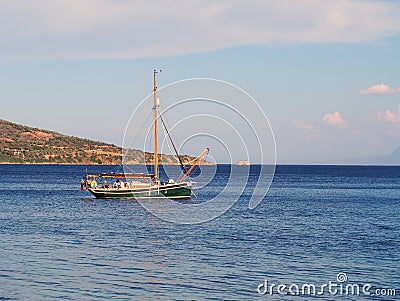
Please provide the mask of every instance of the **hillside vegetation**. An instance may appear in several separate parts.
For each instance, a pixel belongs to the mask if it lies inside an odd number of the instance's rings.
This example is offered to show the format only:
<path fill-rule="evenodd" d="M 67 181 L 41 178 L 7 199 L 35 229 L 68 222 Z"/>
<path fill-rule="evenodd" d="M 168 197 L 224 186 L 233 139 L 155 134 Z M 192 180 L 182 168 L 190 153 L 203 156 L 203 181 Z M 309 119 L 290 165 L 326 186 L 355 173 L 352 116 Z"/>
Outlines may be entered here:
<path fill-rule="evenodd" d="M 115 145 L 61 134 L 56 132 L 35 128 L 14 123 L 0 119 L 0 163 L 36 163 L 59 164 L 63 163 L 70 164 L 121 164 L 121 148 Z M 142 164 L 145 162 L 151 164 L 154 158 L 153 154 L 137 150 L 125 150 L 130 154 L 124 158 L 130 158 L 128 163 L 125 159 L 123 163 L 134 164 Z M 170 155 L 160 155 L 160 161 L 164 164 L 178 164 L 177 159 Z M 185 164 L 195 158 L 185 155 L 180 157 Z"/>

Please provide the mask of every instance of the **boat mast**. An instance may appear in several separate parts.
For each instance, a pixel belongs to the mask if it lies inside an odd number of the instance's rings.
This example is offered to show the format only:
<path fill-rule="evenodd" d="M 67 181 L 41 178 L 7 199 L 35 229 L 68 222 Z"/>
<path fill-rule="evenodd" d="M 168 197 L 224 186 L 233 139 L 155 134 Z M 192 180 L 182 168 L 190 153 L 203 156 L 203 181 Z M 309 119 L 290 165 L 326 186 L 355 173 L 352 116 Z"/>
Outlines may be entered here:
<path fill-rule="evenodd" d="M 158 110 L 159 102 L 157 97 L 157 93 L 156 76 L 157 72 L 155 68 L 154 70 L 153 77 L 154 88 L 153 86 L 154 107 L 153 105 L 154 131 L 154 178 L 156 183 L 160 182 L 159 181 L 159 177 L 158 158 L 158 125 L 157 127 Z"/>

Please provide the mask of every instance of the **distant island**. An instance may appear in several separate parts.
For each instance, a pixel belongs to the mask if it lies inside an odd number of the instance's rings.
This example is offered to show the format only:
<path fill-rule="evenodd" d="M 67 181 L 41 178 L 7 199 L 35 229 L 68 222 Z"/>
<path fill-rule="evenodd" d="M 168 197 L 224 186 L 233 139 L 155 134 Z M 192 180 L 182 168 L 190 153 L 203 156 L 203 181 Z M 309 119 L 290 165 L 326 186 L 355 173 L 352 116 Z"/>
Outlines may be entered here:
<path fill-rule="evenodd" d="M 385 156 L 379 157 L 369 161 L 370 164 L 379 165 L 400 165 L 400 148 L 396 148 L 396 149 L 392 151 L 393 152 Z"/>
<path fill-rule="evenodd" d="M 24 163 L 47 164 L 109 164 L 111 165 L 120 164 L 122 160 L 122 148 L 115 145 L 97 141 L 65 135 L 52 131 L 26 126 L 0 119 L 0 163 Z M 124 163 L 131 164 L 152 164 L 154 157 L 153 153 L 145 152 L 138 150 L 131 149 L 123 151 L 128 154 L 124 157 L 129 159 L 127 163 L 124 158 Z M 158 159 L 164 164 L 180 164 L 174 156 L 162 154 Z M 179 156 L 184 164 L 194 160 L 196 158 L 186 155 Z M 202 162 L 206 164 L 211 164 L 208 162 Z"/>
<path fill-rule="evenodd" d="M 341 165 L 367 165 L 390 166 L 400 166 L 400 147 L 399 147 L 395 149 L 389 154 L 381 156 L 361 158 L 353 158 L 338 160 L 332 160 L 319 162 L 316 164 Z"/>
<path fill-rule="evenodd" d="M 247 165 L 245 166 L 250 165 L 250 162 L 247 160 L 241 160 L 236 164 L 239 165 Z"/>

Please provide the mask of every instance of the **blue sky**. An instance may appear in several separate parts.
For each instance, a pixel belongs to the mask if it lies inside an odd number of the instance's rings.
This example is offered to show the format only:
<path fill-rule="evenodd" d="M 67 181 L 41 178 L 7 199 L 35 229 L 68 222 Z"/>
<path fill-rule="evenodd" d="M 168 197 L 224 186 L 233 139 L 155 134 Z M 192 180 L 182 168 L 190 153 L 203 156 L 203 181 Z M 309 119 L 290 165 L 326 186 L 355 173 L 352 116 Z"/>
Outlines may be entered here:
<path fill-rule="evenodd" d="M 126 125 L 132 111 L 152 90 L 152 68 L 164 69 L 159 78 L 159 87 L 186 78 L 206 77 L 227 81 L 247 91 L 257 102 L 268 117 L 275 135 L 278 163 L 314 163 L 332 161 L 358 160 L 387 154 L 400 145 L 400 3 L 396 1 L 359 1 L 353 0 L 323 1 L 312 0 L 296 1 L 157 1 L 101 0 L 35 1 L 22 0 L 0 2 L 0 17 L 4 24 L 0 28 L 0 118 L 37 127 L 59 131 L 66 134 L 109 142 L 121 145 Z M 227 161 L 216 152 L 214 157 L 219 161 Z M 202 149 L 188 149 L 189 152 L 199 153 Z"/>

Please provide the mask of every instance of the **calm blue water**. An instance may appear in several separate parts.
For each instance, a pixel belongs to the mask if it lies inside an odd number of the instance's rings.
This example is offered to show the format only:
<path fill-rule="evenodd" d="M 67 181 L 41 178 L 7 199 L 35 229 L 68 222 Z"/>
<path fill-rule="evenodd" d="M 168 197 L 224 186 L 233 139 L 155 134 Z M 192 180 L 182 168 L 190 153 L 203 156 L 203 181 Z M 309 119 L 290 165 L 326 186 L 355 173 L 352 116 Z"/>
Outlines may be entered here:
<path fill-rule="evenodd" d="M 0 300 L 96 300 L 113 298 L 117 300 L 326 300 L 389 300 L 400 299 L 400 167 L 320 166 L 279 166 L 270 190 L 263 202 L 253 210 L 246 209 L 251 191 L 247 190 L 236 204 L 222 216 L 210 222 L 196 225 L 179 225 L 165 222 L 151 215 L 137 201 L 95 200 L 86 192 L 79 192 L 79 183 L 86 167 L 80 166 L 0 165 Z M 397 288 L 397 297 L 335 296 L 325 293 L 320 297 L 298 296 L 259 295 L 257 287 L 266 280 L 272 284 L 297 284 L 312 283 L 318 286 L 336 280 L 337 273 L 347 273 L 348 282 L 373 285 L 372 294 L 375 288 Z M 219 166 L 211 187 L 223 187 L 230 170 L 229 166 Z M 199 201 L 205 200 L 212 189 L 198 191 Z M 90 167 L 93 172 L 102 171 L 110 167 Z M 253 165 L 252 171 L 256 176 L 258 167 Z"/>

